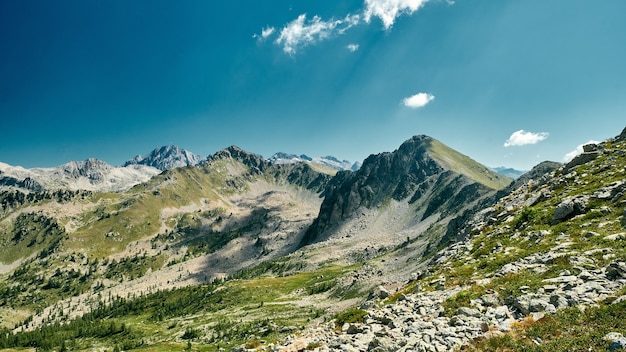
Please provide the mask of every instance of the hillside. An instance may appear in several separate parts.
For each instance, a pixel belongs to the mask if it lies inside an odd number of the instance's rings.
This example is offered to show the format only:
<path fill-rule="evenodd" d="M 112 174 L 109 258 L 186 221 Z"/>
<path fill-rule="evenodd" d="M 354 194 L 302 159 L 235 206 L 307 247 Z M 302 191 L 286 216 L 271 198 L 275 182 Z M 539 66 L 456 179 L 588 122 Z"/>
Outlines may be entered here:
<path fill-rule="evenodd" d="M 418 272 L 400 288 L 392 291 L 381 287 L 357 309 L 348 312 L 337 322 L 308 329 L 300 338 L 288 342 L 289 346 L 313 344 L 326 348 L 348 350 L 403 350 L 434 351 L 458 349 L 476 351 L 614 351 L 626 349 L 626 245 L 626 198 L 626 129 L 617 137 L 600 144 L 585 146 L 585 154 L 555 169 L 554 164 L 542 164 L 520 180 L 493 205 L 482 210 L 466 223 L 470 235 L 432 255 L 426 270 Z"/>
<path fill-rule="evenodd" d="M 475 350 L 580 350 L 582 345 L 604 350 L 620 339 L 602 340 L 609 333 L 625 334 L 626 262 L 625 232 L 626 130 L 618 137 L 595 146 L 585 146 L 586 152 L 568 164 L 544 163 L 512 182 L 428 136 L 416 136 L 403 143 L 396 151 L 369 156 L 358 171 L 339 171 L 334 177 L 309 162 L 277 164 L 233 146 L 213 154 L 203 164 L 170 169 L 125 192 L 60 191 L 4 192 L 0 194 L 0 330 L 0 348 L 33 347 L 43 350 L 244 350 L 415 350 L 432 351 L 458 349 Z"/>

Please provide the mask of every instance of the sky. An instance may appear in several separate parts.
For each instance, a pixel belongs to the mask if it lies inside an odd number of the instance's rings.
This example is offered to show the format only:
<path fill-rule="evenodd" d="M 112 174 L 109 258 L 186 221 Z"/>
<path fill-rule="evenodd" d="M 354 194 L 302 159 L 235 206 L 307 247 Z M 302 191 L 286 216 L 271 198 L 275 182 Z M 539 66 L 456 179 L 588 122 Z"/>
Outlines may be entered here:
<path fill-rule="evenodd" d="M 49 167 L 94 157 L 115 165 L 164 145 L 177 145 L 205 157 L 231 145 L 268 157 L 278 151 L 361 161 L 371 154 L 392 151 L 413 135 L 426 134 L 490 167 L 505 166 L 527 171 L 542 160 L 565 161 L 584 143 L 604 140 L 619 134 L 626 124 L 626 0 L 550 0 L 384 0 L 164 1 L 158 0 L 62 1 L 0 1 L 0 162 L 27 167 Z"/>

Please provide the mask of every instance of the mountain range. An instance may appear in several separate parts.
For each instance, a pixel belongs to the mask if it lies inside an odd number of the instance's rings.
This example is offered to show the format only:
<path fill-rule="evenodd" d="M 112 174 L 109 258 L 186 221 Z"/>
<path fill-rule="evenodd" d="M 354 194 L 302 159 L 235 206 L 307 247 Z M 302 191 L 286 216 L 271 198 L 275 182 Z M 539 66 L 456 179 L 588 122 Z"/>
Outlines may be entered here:
<path fill-rule="evenodd" d="M 197 166 L 206 161 L 206 159 L 180 147 L 172 145 L 156 148 L 145 156 L 138 155 L 121 166 L 112 166 L 103 161 L 91 158 L 84 161 L 72 161 L 60 166 L 51 168 L 35 168 L 27 169 L 17 166 L 13 166 L 0 162 L 0 188 L 11 189 L 20 189 L 26 191 L 37 191 L 62 189 L 75 190 L 87 190 L 103 192 L 116 192 L 125 191 L 136 185 L 144 182 L 163 171 L 180 167 Z M 357 170 L 360 162 L 351 163 L 347 160 L 341 161 L 331 156 L 311 158 L 305 155 L 298 157 L 294 155 L 285 153 L 277 153 L 268 159 L 271 163 L 282 164 L 304 162 L 320 165 L 336 170 Z"/>
<path fill-rule="evenodd" d="M 43 350 L 269 350 L 314 350 L 433 351 L 461 349 L 488 350 L 606 350 L 622 344 L 626 306 L 626 234 L 625 129 L 620 135 L 602 143 L 584 146 L 584 153 L 566 164 L 543 162 L 515 180 L 495 172 L 433 138 L 421 135 L 410 138 L 395 150 L 369 156 L 357 170 L 341 170 L 311 158 L 278 153 L 267 159 L 232 145 L 203 160 L 177 147 L 163 147 L 116 168 L 94 159 L 49 169 L 26 169 L 0 164 L 0 333 L 0 348 L 35 348 Z M 112 175 L 149 169 L 155 174 L 111 193 Z"/>

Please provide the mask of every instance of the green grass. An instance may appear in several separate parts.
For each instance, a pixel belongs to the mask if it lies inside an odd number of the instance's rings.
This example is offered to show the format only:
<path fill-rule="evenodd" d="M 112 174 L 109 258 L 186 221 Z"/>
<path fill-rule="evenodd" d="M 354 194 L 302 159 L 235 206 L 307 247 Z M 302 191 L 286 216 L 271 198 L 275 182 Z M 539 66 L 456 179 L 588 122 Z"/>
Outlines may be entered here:
<path fill-rule="evenodd" d="M 336 327 L 341 328 L 344 324 L 357 323 L 362 323 L 364 318 L 368 314 L 366 311 L 356 308 L 351 308 L 347 310 L 340 313 L 335 316 L 335 321 Z"/>
<path fill-rule="evenodd" d="M 547 316 L 536 322 L 525 322 L 515 325 L 513 331 L 503 336 L 481 340 L 469 349 L 476 351 L 590 351 L 608 351 L 609 343 L 602 338 L 608 333 L 613 332 L 626 333 L 626 301 L 618 304 L 603 304 L 597 307 L 587 307 L 584 312 L 577 308 L 568 308 Z M 538 345 L 532 341 L 537 341 L 539 338 L 542 342 Z"/>
<path fill-rule="evenodd" d="M 67 326 L 50 325 L 37 330 L 31 335 L 18 334 L 24 343 L 31 343 L 38 332 L 46 334 L 48 341 L 38 346 L 43 349 L 57 348 L 62 341 L 69 341 L 71 336 L 83 336 L 74 327 L 111 321 L 118 327 L 124 326 L 124 330 L 104 336 L 84 335 L 77 350 L 116 345 L 121 349 L 156 350 L 171 348 L 186 348 L 187 344 L 176 344 L 179 338 L 188 339 L 196 349 L 203 345 L 202 350 L 215 350 L 219 347 L 226 348 L 257 340 L 276 341 L 287 333 L 300 330 L 311 320 L 323 317 L 327 313 L 313 305 L 294 304 L 302 297 L 332 292 L 339 277 L 355 269 L 351 267 L 329 266 L 312 271 L 277 277 L 268 276 L 251 279 L 241 279 L 201 286 L 195 286 L 166 291 L 162 291 L 131 299 L 116 298 L 110 306 L 96 305 L 91 312 Z M 118 268 L 117 264 L 109 268 Z M 274 264 L 266 268 L 275 268 Z M 272 272 L 266 271 L 265 276 Z"/>
<path fill-rule="evenodd" d="M 499 190 L 504 188 L 512 182 L 512 179 L 494 172 L 486 168 L 486 167 L 470 158 L 448 147 L 433 138 L 428 149 L 434 158 L 444 163 L 453 171 L 465 175 L 476 182 L 492 189 Z"/>
<path fill-rule="evenodd" d="M 0 261 L 7 264 L 30 256 L 37 253 L 41 257 L 45 257 L 57 250 L 61 240 L 66 237 L 64 229 L 58 224 L 56 220 L 42 214 L 34 213 L 23 213 L 18 215 L 9 228 L 0 229 Z"/>

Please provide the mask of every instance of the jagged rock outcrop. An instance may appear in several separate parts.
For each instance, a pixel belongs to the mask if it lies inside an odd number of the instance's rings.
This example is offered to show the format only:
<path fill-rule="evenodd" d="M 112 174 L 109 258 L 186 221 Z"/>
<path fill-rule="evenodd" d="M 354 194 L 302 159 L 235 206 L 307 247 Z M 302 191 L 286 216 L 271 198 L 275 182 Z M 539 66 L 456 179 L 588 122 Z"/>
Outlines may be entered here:
<path fill-rule="evenodd" d="M 246 151 L 236 146 L 231 146 L 227 148 L 217 152 L 208 158 L 205 166 L 209 167 L 217 161 L 234 160 L 246 166 L 248 170 L 242 173 L 242 177 L 251 176 L 265 175 L 279 181 L 286 182 L 293 185 L 305 188 L 319 194 L 322 196 L 325 189 L 332 177 L 329 175 L 315 171 L 312 167 L 305 163 L 274 164 L 258 155 Z"/>
<path fill-rule="evenodd" d="M 162 171 L 178 167 L 195 166 L 201 163 L 205 159 L 191 152 L 174 145 L 170 146 L 165 146 L 155 149 L 147 155 L 143 156 L 139 155 L 133 159 L 126 162 L 123 166 L 136 165 L 144 165 L 154 167 Z"/>

